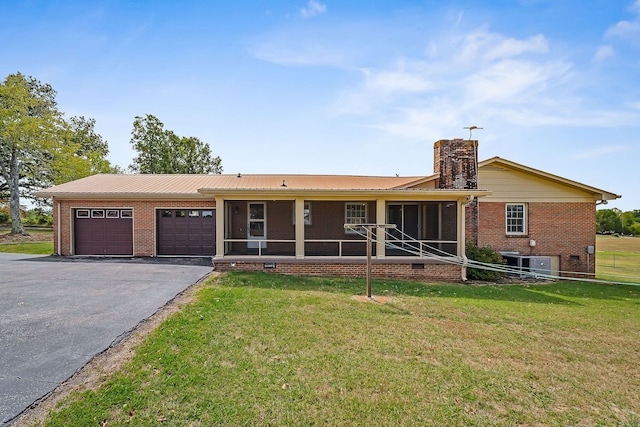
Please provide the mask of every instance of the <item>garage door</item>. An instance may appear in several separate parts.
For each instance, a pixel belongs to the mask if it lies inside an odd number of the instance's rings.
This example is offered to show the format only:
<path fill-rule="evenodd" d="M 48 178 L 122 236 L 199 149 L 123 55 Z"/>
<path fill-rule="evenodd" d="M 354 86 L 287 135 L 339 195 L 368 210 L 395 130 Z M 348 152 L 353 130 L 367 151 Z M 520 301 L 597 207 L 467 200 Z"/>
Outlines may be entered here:
<path fill-rule="evenodd" d="M 157 247 L 158 255 L 215 256 L 215 209 L 190 210 L 186 209 L 164 209 L 157 211 Z"/>
<path fill-rule="evenodd" d="M 132 209 L 76 209 L 74 222 L 75 254 L 80 255 L 133 255 Z"/>

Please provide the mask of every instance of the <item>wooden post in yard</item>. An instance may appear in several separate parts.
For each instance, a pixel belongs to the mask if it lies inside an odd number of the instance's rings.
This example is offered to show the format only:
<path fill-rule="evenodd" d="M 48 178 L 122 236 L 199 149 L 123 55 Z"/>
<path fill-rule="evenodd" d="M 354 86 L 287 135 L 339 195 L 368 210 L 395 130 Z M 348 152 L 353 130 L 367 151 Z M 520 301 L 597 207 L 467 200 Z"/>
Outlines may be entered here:
<path fill-rule="evenodd" d="M 367 259 L 366 274 L 366 288 L 367 298 L 373 299 L 372 292 L 371 282 L 372 262 L 372 253 L 373 237 L 372 232 L 374 228 L 391 229 L 396 228 L 396 224 L 344 224 L 344 229 L 353 229 L 362 228 L 366 229 L 366 255 Z"/>
<path fill-rule="evenodd" d="M 367 297 L 372 300 L 371 281 L 372 259 L 372 247 L 373 243 L 372 238 L 372 227 L 368 226 L 366 227 L 367 231 L 367 262 L 366 281 Z"/>

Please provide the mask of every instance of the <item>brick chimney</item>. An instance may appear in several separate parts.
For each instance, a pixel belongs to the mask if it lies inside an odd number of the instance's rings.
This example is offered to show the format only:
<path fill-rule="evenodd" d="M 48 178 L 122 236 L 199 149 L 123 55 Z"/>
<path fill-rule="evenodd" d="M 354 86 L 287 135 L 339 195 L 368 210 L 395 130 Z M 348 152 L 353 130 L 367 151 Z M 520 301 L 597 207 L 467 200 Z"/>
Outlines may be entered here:
<path fill-rule="evenodd" d="M 434 174 L 440 174 L 438 181 L 438 188 L 443 189 L 478 189 L 478 173 L 477 169 L 478 159 L 477 155 L 478 145 L 478 140 L 472 140 L 454 139 L 452 140 L 440 140 L 434 143 Z M 475 199 L 466 205 L 466 216 L 465 220 L 466 228 L 465 232 L 467 241 L 472 241 L 477 244 L 478 230 L 478 204 L 477 199 Z"/>
<path fill-rule="evenodd" d="M 477 156 L 478 140 L 473 140 L 454 139 L 452 140 L 440 140 L 434 143 L 434 173 L 440 174 L 439 183 L 439 188 L 444 189 L 477 189 Z"/>

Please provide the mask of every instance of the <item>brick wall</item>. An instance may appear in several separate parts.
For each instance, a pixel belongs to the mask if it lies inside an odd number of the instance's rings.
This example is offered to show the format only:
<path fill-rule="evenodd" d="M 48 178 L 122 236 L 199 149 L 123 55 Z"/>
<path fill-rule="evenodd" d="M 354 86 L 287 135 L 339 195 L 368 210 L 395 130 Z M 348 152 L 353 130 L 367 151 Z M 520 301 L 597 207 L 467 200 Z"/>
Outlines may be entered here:
<path fill-rule="evenodd" d="M 487 245 L 498 251 L 514 251 L 525 255 L 560 256 L 560 271 L 589 272 L 594 273 L 595 269 L 595 254 L 590 255 L 587 263 L 587 246 L 595 246 L 596 227 L 595 212 L 595 203 L 534 202 L 526 204 L 528 228 L 528 233 L 523 236 L 506 236 L 506 224 L 505 203 L 493 202 L 479 202 L 479 220 L 478 243 L 481 247 Z M 536 246 L 531 248 L 529 244 L 530 240 L 536 240 Z"/>
<path fill-rule="evenodd" d="M 350 261 L 338 262 L 285 261 L 275 260 L 256 262 L 252 262 L 224 259 L 214 263 L 216 271 L 222 272 L 233 271 L 261 271 L 281 274 L 349 277 L 366 277 L 366 265 L 364 261 L 358 263 Z M 451 281 L 461 281 L 461 267 L 450 264 L 426 263 L 377 263 L 373 262 L 372 269 L 372 277 L 383 278 L 392 278 L 414 280 Z M 272 266 L 266 269 L 265 265 Z M 422 265 L 424 268 L 415 268 Z"/>
<path fill-rule="evenodd" d="M 77 208 L 129 208 L 133 210 L 134 256 L 153 256 L 155 252 L 154 244 L 155 212 L 156 208 L 192 208 L 196 209 L 215 208 L 215 202 L 210 200 L 194 201 L 137 201 L 131 200 L 111 201 L 89 200 L 63 200 L 54 202 L 54 252 L 64 256 L 73 255 L 72 227 L 73 221 L 73 210 Z M 60 249 L 58 245 L 58 206 L 60 206 Z"/>
<path fill-rule="evenodd" d="M 476 244 L 478 243 L 478 230 L 479 226 L 478 219 L 478 200 L 475 198 L 472 202 L 468 203 L 465 209 L 465 238 L 467 242 L 472 242 Z"/>

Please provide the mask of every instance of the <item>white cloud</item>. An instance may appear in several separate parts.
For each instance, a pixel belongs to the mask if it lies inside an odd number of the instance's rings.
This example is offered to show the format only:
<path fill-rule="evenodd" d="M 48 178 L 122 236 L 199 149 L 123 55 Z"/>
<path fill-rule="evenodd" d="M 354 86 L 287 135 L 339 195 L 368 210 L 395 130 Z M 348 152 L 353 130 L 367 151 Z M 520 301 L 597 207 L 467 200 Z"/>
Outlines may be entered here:
<path fill-rule="evenodd" d="M 598 61 L 602 61 L 608 58 L 616 56 L 615 55 L 615 51 L 612 46 L 608 45 L 601 45 L 603 46 L 599 46 L 594 56 L 594 60 Z"/>
<path fill-rule="evenodd" d="M 573 155 L 572 158 L 577 159 L 584 159 L 599 158 L 605 156 L 622 152 L 626 151 L 626 147 L 622 145 L 608 145 L 604 146 L 598 147 L 588 150 L 580 151 Z"/>
<path fill-rule="evenodd" d="M 522 55 L 526 53 L 544 53 L 548 52 L 548 43 L 544 36 L 540 34 L 524 40 L 520 40 L 512 38 L 507 38 L 501 35 L 484 31 L 480 31 L 469 34 L 464 38 L 463 47 L 458 58 L 463 62 L 475 62 L 479 60 L 490 62 L 494 60 L 514 57 Z"/>
<path fill-rule="evenodd" d="M 532 101 L 532 95 L 541 91 L 561 80 L 570 70 L 570 64 L 559 62 L 536 63 L 531 61 L 515 60 L 504 60 L 479 70 L 468 77 L 465 90 L 470 101 L 475 103 L 498 102 L 506 102 L 514 104 L 528 103 Z"/>
<path fill-rule="evenodd" d="M 605 37 L 617 37 L 626 40 L 628 40 L 635 44 L 640 44 L 640 0 L 636 0 L 630 8 L 631 11 L 636 15 L 633 20 L 622 20 L 609 27 L 605 34 Z"/>
<path fill-rule="evenodd" d="M 391 70 L 374 70 L 366 69 L 362 71 L 366 80 L 365 85 L 368 90 L 379 91 L 385 93 L 409 93 L 422 92 L 433 88 L 434 84 L 427 79 L 421 72 L 409 71 L 403 69 Z"/>
<path fill-rule="evenodd" d="M 626 21 L 622 20 L 624 21 L 620 21 L 609 28 L 606 33 L 606 36 L 616 36 L 625 39 L 635 40 L 640 34 L 640 21 Z"/>
<path fill-rule="evenodd" d="M 565 51 L 552 49 L 550 41 L 542 34 L 518 38 L 490 31 L 486 25 L 467 32 L 463 26 L 443 25 L 427 33 L 402 32 L 388 23 L 358 22 L 343 26 L 294 27 L 260 38 L 254 46 L 254 55 L 261 59 L 285 65 L 327 66 L 344 71 L 343 77 L 350 82 L 342 86 L 335 97 L 332 114 L 356 118 L 361 125 L 383 130 L 394 136 L 421 139 L 428 135 L 448 135 L 447 129 L 462 129 L 464 125 L 499 123 L 504 126 L 533 128 L 537 126 L 572 126 L 605 127 L 633 125 L 639 121 L 640 113 L 627 104 L 608 109 L 600 102 L 590 97 L 587 89 L 593 85 L 596 70 L 585 69 L 589 64 L 573 64 Z M 390 35 L 395 31 L 408 38 L 393 39 L 390 45 L 379 44 L 376 36 L 384 24 Z M 613 47 L 602 44 L 594 55 L 594 59 L 603 60 L 615 54 Z M 458 19 L 457 15 L 451 17 L 451 23 Z"/>
<path fill-rule="evenodd" d="M 306 7 L 301 9 L 300 13 L 303 18 L 307 19 L 320 14 L 326 13 L 327 9 L 326 5 L 315 0 L 309 0 L 309 1 Z"/>

